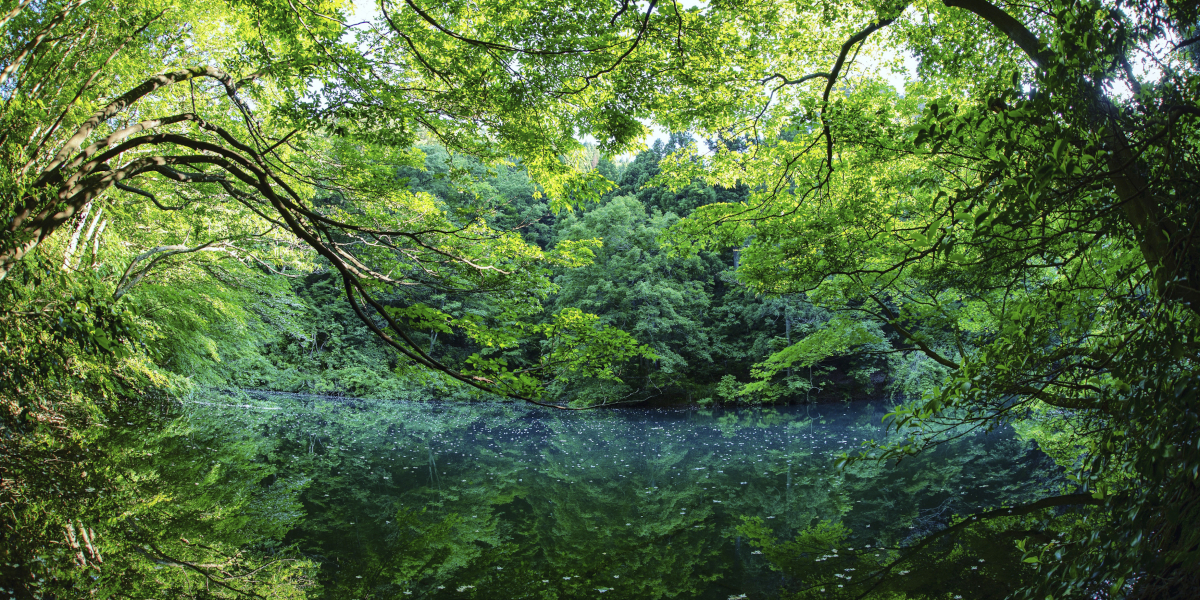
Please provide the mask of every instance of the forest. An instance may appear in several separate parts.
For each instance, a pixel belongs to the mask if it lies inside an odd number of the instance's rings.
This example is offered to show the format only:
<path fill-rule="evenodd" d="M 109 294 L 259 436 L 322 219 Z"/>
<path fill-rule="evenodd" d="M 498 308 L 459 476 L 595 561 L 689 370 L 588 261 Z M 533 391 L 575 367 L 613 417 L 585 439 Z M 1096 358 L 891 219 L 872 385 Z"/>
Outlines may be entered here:
<path fill-rule="evenodd" d="M 524 598 L 1187 599 L 1200 597 L 1200 199 L 1200 5 L 1186 0 L 830 0 L 813 3 L 749 0 L 0 0 L 0 492 L 0 598 Z"/>

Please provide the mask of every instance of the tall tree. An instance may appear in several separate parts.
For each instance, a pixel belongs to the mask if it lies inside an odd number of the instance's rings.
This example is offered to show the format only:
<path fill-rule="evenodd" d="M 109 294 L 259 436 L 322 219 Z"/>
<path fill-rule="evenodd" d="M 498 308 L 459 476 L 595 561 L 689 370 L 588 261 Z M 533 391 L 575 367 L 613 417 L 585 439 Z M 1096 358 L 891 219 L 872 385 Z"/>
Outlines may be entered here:
<path fill-rule="evenodd" d="M 820 305 L 855 317 L 831 321 L 820 348 L 807 339 L 763 364 L 775 372 L 827 356 L 869 350 L 921 355 L 947 373 L 939 388 L 893 414 L 895 425 L 910 430 L 911 443 L 882 449 L 885 456 L 901 456 L 954 435 L 962 425 L 988 429 L 1053 409 L 1084 434 L 1079 443 L 1088 449 L 1076 475 L 1090 496 L 1047 499 L 1039 506 L 1077 502 L 1103 504 L 1065 542 L 1039 544 L 1028 559 L 1044 564 L 1038 597 L 1129 593 L 1138 597 L 1187 597 L 1200 589 L 1200 537 L 1187 524 L 1200 518 L 1200 453 L 1196 453 L 1198 324 L 1197 120 L 1196 6 L 1182 1 L 990 3 L 980 0 L 825 4 L 805 7 L 768 3 L 753 24 L 745 11 L 740 45 L 718 49 L 730 82 L 727 93 L 690 96 L 686 106 L 663 117 L 678 127 L 737 131 L 754 142 L 746 149 L 720 145 L 708 156 L 675 155 L 659 180 L 681 187 L 699 176 L 715 184 L 745 183 L 752 191 L 747 202 L 703 206 L 673 230 L 677 245 L 743 245 L 740 276 L 762 292 L 805 292 Z M 893 66 L 906 88 L 899 94 L 886 77 Z M 904 78 L 904 56 L 916 59 L 915 73 Z"/>

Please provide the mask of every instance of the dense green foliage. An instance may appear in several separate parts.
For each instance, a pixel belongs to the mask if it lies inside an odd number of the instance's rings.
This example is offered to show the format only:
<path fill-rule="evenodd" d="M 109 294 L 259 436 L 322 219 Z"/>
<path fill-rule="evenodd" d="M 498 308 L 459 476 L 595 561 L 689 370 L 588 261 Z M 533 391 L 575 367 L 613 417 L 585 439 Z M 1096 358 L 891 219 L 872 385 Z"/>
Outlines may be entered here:
<path fill-rule="evenodd" d="M 85 592 L 136 597 L 302 596 L 312 589 L 311 555 L 291 544 L 306 478 L 262 459 L 271 445 L 228 423 L 193 423 L 187 407 L 208 390 L 240 388 L 406 399 L 508 397 L 564 409 L 644 401 L 740 404 L 884 395 L 899 402 L 889 416 L 890 432 L 846 457 L 845 469 L 871 468 L 935 449 L 965 434 L 1013 426 L 1069 469 L 1073 485 L 1003 511 L 978 511 L 882 557 L 862 556 L 849 595 L 1000 594 L 1038 598 L 1190 598 L 1200 593 L 1200 287 L 1199 219 L 1200 16 L 1194 3 L 1174 0 L 830 2 L 716 1 L 686 9 L 677 2 L 379 2 L 372 20 L 351 23 L 346 1 L 10 0 L 0 3 L 0 458 L 4 591 L 28 598 Z M 844 526 L 824 516 L 784 541 L 751 520 L 742 529 L 787 577 L 818 589 L 834 575 L 812 549 L 842 536 Z M 963 558 L 1000 545 L 993 586 L 960 589 Z M 441 547 L 436 526 L 412 541 L 412 562 Z M 678 133 L 648 149 L 640 146 L 651 122 Z M 890 574 L 901 567 L 930 577 L 897 582 Z"/>

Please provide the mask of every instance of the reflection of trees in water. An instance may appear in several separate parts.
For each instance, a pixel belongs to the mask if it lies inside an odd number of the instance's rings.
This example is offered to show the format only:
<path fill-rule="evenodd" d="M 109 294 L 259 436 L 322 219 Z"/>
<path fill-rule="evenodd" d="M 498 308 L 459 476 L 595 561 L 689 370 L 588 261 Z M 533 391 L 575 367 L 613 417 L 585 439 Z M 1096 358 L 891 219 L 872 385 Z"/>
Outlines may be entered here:
<path fill-rule="evenodd" d="M 710 531 L 716 525 L 712 509 L 701 504 L 700 475 L 683 471 L 690 451 L 682 442 L 661 434 L 663 430 L 629 428 L 623 419 L 609 420 L 609 427 L 573 428 L 567 424 L 555 430 L 543 452 L 548 477 L 540 478 L 534 497 L 552 497 L 553 501 L 532 504 L 538 546 L 544 548 L 546 577 L 561 573 L 574 573 L 580 591 L 603 588 L 631 597 L 697 596 L 706 583 L 720 576 L 723 569 L 719 561 L 720 544 Z"/>
<path fill-rule="evenodd" d="M 209 402 L 191 397 L 181 405 L 160 396 L 128 397 L 80 416 L 95 420 L 87 427 L 80 427 L 64 440 L 34 439 L 42 445 L 34 456 L 59 449 L 71 451 L 73 473 L 43 473 L 33 481 L 44 488 L 4 509 L 15 518 L 21 517 L 18 530 L 7 529 L 0 544 L 0 589 L 15 597 L 75 598 L 118 589 L 127 597 L 194 597 L 202 591 L 212 598 L 232 598 L 255 594 L 272 598 L 290 597 L 305 585 L 312 564 L 278 542 L 304 514 L 296 496 L 310 482 L 303 474 L 282 472 L 263 459 L 277 444 L 257 434 L 273 415 L 254 406 Z M 36 545 L 33 535 L 51 540 Z"/>
<path fill-rule="evenodd" d="M 896 546 L 912 534 L 908 524 L 934 506 L 1002 501 L 1028 491 L 1014 484 L 1029 475 L 1013 460 L 1028 450 L 1017 441 L 967 437 L 945 450 L 896 465 L 861 462 L 836 470 L 835 457 L 863 440 L 883 435 L 877 415 L 825 410 L 809 419 L 804 412 L 749 410 L 716 414 L 598 413 L 587 415 L 538 414 L 510 405 L 465 406 L 311 402 L 275 414 L 266 428 L 277 441 L 271 460 L 283 473 L 303 473 L 313 481 L 302 494 L 306 514 L 286 540 L 322 563 L 319 583 L 332 597 L 411 596 L 574 597 L 605 589 L 610 597 L 726 597 L 736 592 L 767 593 L 785 583 L 739 529 L 743 516 L 761 517 L 762 530 L 785 540 L 823 520 L 844 523 L 847 539 Z M 968 487 L 971 475 L 1012 482 L 1011 489 Z"/>

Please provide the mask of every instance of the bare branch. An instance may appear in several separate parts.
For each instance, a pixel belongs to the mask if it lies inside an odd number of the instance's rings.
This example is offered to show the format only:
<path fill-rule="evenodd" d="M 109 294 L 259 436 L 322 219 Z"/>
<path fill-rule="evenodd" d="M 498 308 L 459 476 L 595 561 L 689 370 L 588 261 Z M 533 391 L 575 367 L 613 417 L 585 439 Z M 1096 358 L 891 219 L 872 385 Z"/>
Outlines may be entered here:
<path fill-rule="evenodd" d="M 940 364 L 956 370 L 960 369 L 961 365 L 943 356 L 930 348 L 914 334 L 898 324 L 898 315 L 893 311 L 875 295 L 870 296 L 882 309 L 889 319 L 888 323 L 910 342 L 918 346 L 923 353 L 927 356 Z"/>
<path fill-rule="evenodd" d="M 104 70 L 127 45 L 131 41 L 162 16 L 166 11 L 161 11 L 136 30 L 129 34 L 110 54 L 100 67 L 96 68 L 86 82 L 81 85 L 71 100 L 66 104 L 53 124 L 46 132 L 36 149 L 30 153 L 30 159 L 22 168 L 20 172 L 23 176 L 31 168 L 35 161 L 34 157 L 40 154 L 41 149 L 57 131 L 63 121 L 86 90 L 90 88 Z"/>
<path fill-rule="evenodd" d="M 179 245 L 160 246 L 153 248 L 134 257 L 126 268 L 113 293 L 113 299 L 118 300 L 141 281 L 150 271 L 155 266 L 165 259 L 178 255 L 204 251 L 224 251 L 224 242 L 231 238 L 226 238 L 219 240 L 213 240 L 194 247 Z M 134 272 L 138 263 L 155 254 L 161 254 L 150 261 L 145 267 Z"/>
<path fill-rule="evenodd" d="M 7 80 L 19 67 L 24 61 L 49 35 L 52 30 L 63 21 L 69 12 L 79 4 L 79 0 L 75 4 L 69 5 L 56 15 L 50 21 L 33 39 L 29 41 L 21 51 L 3 71 L 0 71 L 0 86 L 3 86 Z"/>
<path fill-rule="evenodd" d="M 764 84 L 775 79 L 780 79 L 782 83 L 779 86 L 790 85 L 797 85 L 816 78 L 824 78 L 828 79 L 831 75 L 830 73 L 822 72 L 818 72 L 801 77 L 798 79 L 792 80 L 781 74 L 776 73 L 760 81 L 760 83 Z"/>
<path fill-rule="evenodd" d="M 1199 35 L 1186 39 L 1174 45 L 1172 48 L 1173 51 L 1176 51 L 1188 46 L 1192 45 L 1200 41 L 1200 35 Z"/>
<path fill-rule="evenodd" d="M 65 143 L 39 179 L 38 184 L 47 183 L 66 162 L 69 157 L 80 149 L 82 143 L 99 124 L 123 111 L 147 95 L 161 88 L 198 77 L 208 77 L 223 83 L 229 96 L 241 107 L 241 101 L 237 99 L 232 78 L 222 70 L 211 66 L 199 66 L 190 68 L 165 71 L 153 76 L 127 92 L 96 112 L 79 127 L 74 135 Z"/>
<path fill-rule="evenodd" d="M 593 53 L 605 48 L 588 49 L 554 50 L 544 50 L 524 48 L 467 37 L 445 27 L 411 0 L 405 0 L 406 4 L 411 8 L 424 20 L 445 35 L 472 45 L 501 50 L 533 55 L 549 55 L 554 56 L 561 55 Z M 652 8 L 657 0 L 652 0 L 651 4 Z"/>
<path fill-rule="evenodd" d="M 1039 65 L 1044 65 L 1046 51 L 1036 36 L 1018 20 L 994 5 L 984 0 L 943 0 L 943 4 L 948 7 L 964 9 L 984 19 L 1000 30 L 1012 41 L 1018 45 L 1027 56 Z"/>
<path fill-rule="evenodd" d="M 0 28 L 3 28 L 10 20 L 14 18 L 25 8 L 30 4 L 32 0 L 21 0 L 18 5 L 3 16 L 0 20 Z"/>
<path fill-rule="evenodd" d="M 169 211 L 181 210 L 185 206 L 165 206 L 160 203 L 155 195 L 144 190 L 117 181 L 114 185 L 121 190 L 137 194 L 150 199 L 160 210 Z"/>
<path fill-rule="evenodd" d="M 647 29 L 650 17 L 656 5 L 658 0 L 651 0 L 643 19 L 641 27 L 636 37 L 630 47 L 609 66 L 594 73 L 587 75 L 584 79 L 584 85 L 577 89 L 567 91 L 568 94 L 580 93 L 588 88 L 593 80 L 616 69 L 625 59 L 633 53 L 640 43 Z"/>
<path fill-rule="evenodd" d="M 883 19 L 869 25 L 849 38 L 842 46 L 838 56 L 833 67 L 827 76 L 827 84 L 823 96 L 823 101 L 828 103 L 830 93 L 844 65 L 850 50 L 852 49 L 876 31 L 891 24 L 895 21 L 895 17 L 888 19 Z"/>

